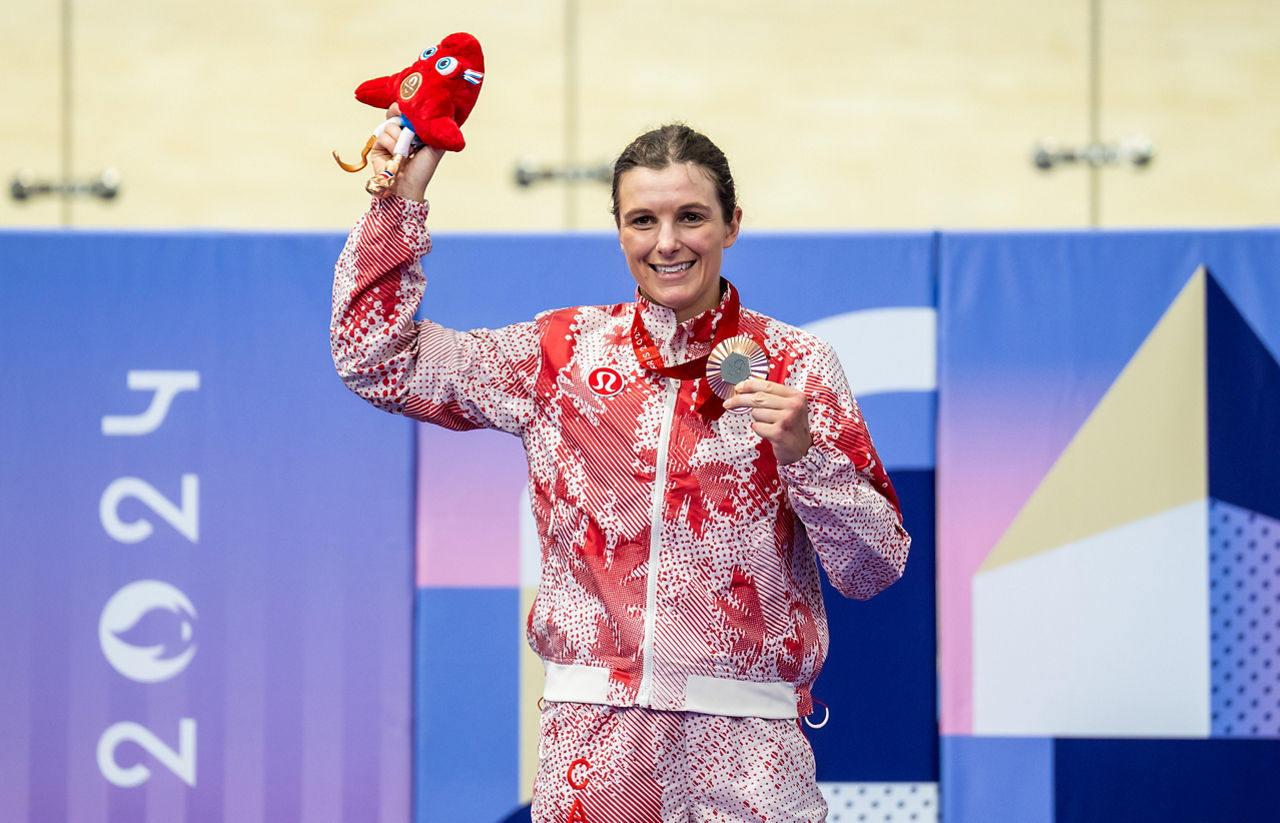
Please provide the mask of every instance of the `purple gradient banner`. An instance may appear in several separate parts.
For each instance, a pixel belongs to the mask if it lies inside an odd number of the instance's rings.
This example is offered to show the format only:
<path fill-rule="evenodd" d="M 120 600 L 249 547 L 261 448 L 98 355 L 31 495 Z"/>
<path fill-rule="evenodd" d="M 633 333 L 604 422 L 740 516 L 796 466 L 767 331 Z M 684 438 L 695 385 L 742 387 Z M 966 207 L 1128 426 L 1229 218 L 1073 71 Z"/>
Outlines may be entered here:
<path fill-rule="evenodd" d="M 0 233 L 0 346 L 7 356 L 0 412 L 0 628 L 0 820 L 89 823 L 203 821 L 405 821 L 409 815 L 412 582 L 412 430 L 408 422 L 372 413 L 334 377 L 328 351 L 329 276 L 342 239 L 334 236 L 156 235 Z"/>

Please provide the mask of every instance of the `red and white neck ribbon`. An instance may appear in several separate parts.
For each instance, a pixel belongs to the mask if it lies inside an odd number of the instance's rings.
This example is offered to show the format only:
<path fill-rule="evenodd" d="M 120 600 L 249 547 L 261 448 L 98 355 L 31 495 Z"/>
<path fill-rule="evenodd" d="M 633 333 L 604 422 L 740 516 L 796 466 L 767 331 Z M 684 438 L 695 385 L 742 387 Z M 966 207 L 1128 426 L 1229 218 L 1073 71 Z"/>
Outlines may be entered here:
<path fill-rule="evenodd" d="M 695 407 L 701 416 L 708 422 L 718 419 L 724 413 L 723 400 L 711 389 L 707 372 L 708 354 L 679 364 L 669 365 L 665 362 L 658 347 L 645 327 L 641 315 L 641 307 L 637 304 L 631 331 L 633 347 L 637 359 L 644 368 L 670 378 L 685 380 L 703 378 L 695 397 Z M 728 281 L 722 281 L 726 285 L 728 293 L 723 303 L 722 315 L 717 323 L 711 347 L 713 352 L 723 341 L 738 335 L 740 303 L 737 291 Z"/>

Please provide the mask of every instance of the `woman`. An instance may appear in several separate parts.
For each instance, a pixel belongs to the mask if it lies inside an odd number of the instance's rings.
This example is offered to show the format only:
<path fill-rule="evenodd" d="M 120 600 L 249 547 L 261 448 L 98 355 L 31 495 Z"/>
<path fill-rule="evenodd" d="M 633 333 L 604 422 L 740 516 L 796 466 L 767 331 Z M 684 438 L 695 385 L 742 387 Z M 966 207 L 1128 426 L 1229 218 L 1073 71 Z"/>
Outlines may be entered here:
<path fill-rule="evenodd" d="M 546 666 L 539 769 L 534 790 L 534 821 L 609 823 L 673 821 L 821 821 L 827 810 L 815 783 L 813 755 L 796 720 L 813 711 L 809 689 L 825 657 L 827 635 L 816 560 L 844 596 L 868 598 L 901 576 L 910 543 L 893 493 L 831 347 L 800 330 L 740 306 L 737 292 L 720 274 L 723 252 L 736 241 L 742 217 L 725 155 L 703 135 L 679 124 L 645 133 L 625 149 L 614 168 L 613 208 L 625 261 L 637 285 L 634 302 L 556 310 L 506 328 L 461 333 L 413 318 L 425 287 L 419 258 L 430 249 L 424 194 L 442 153 L 423 148 L 401 172 L 393 197 L 376 201 L 353 231 L 336 269 L 332 339 L 335 363 L 348 387 L 380 408 L 455 429 L 496 428 L 521 436 L 528 456 L 531 500 L 542 549 L 541 582 L 528 622 L 528 640 Z M 723 341 L 738 342 L 768 367 L 716 396 L 707 356 Z M 387 134 L 374 163 L 384 163 L 395 134 Z"/>

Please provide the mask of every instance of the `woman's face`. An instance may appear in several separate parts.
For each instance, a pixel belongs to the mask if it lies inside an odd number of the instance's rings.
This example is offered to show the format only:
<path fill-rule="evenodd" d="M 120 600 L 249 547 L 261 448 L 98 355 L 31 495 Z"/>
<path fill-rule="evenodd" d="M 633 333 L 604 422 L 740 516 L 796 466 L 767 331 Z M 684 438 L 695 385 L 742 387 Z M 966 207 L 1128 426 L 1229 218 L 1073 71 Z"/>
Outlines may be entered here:
<path fill-rule="evenodd" d="M 630 270 L 645 298 L 672 309 L 681 322 L 718 305 L 722 252 L 736 241 L 742 213 L 738 208 L 728 222 L 724 219 L 711 175 L 699 165 L 684 163 L 657 169 L 637 167 L 624 172 L 618 183 L 619 238 Z"/>

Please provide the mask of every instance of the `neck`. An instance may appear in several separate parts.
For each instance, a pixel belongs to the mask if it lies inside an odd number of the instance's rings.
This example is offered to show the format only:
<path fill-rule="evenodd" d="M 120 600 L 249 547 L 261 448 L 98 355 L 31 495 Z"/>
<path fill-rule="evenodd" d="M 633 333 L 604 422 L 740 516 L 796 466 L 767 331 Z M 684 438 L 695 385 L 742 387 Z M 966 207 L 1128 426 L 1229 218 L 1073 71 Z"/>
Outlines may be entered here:
<path fill-rule="evenodd" d="M 639 294 L 649 303 L 667 308 L 674 312 L 677 323 L 682 323 L 705 312 L 715 308 L 720 305 L 728 288 L 728 282 L 722 277 L 719 282 L 719 287 L 716 295 L 704 305 L 697 305 L 678 310 L 659 302 L 646 293 L 642 289 L 638 289 Z"/>

